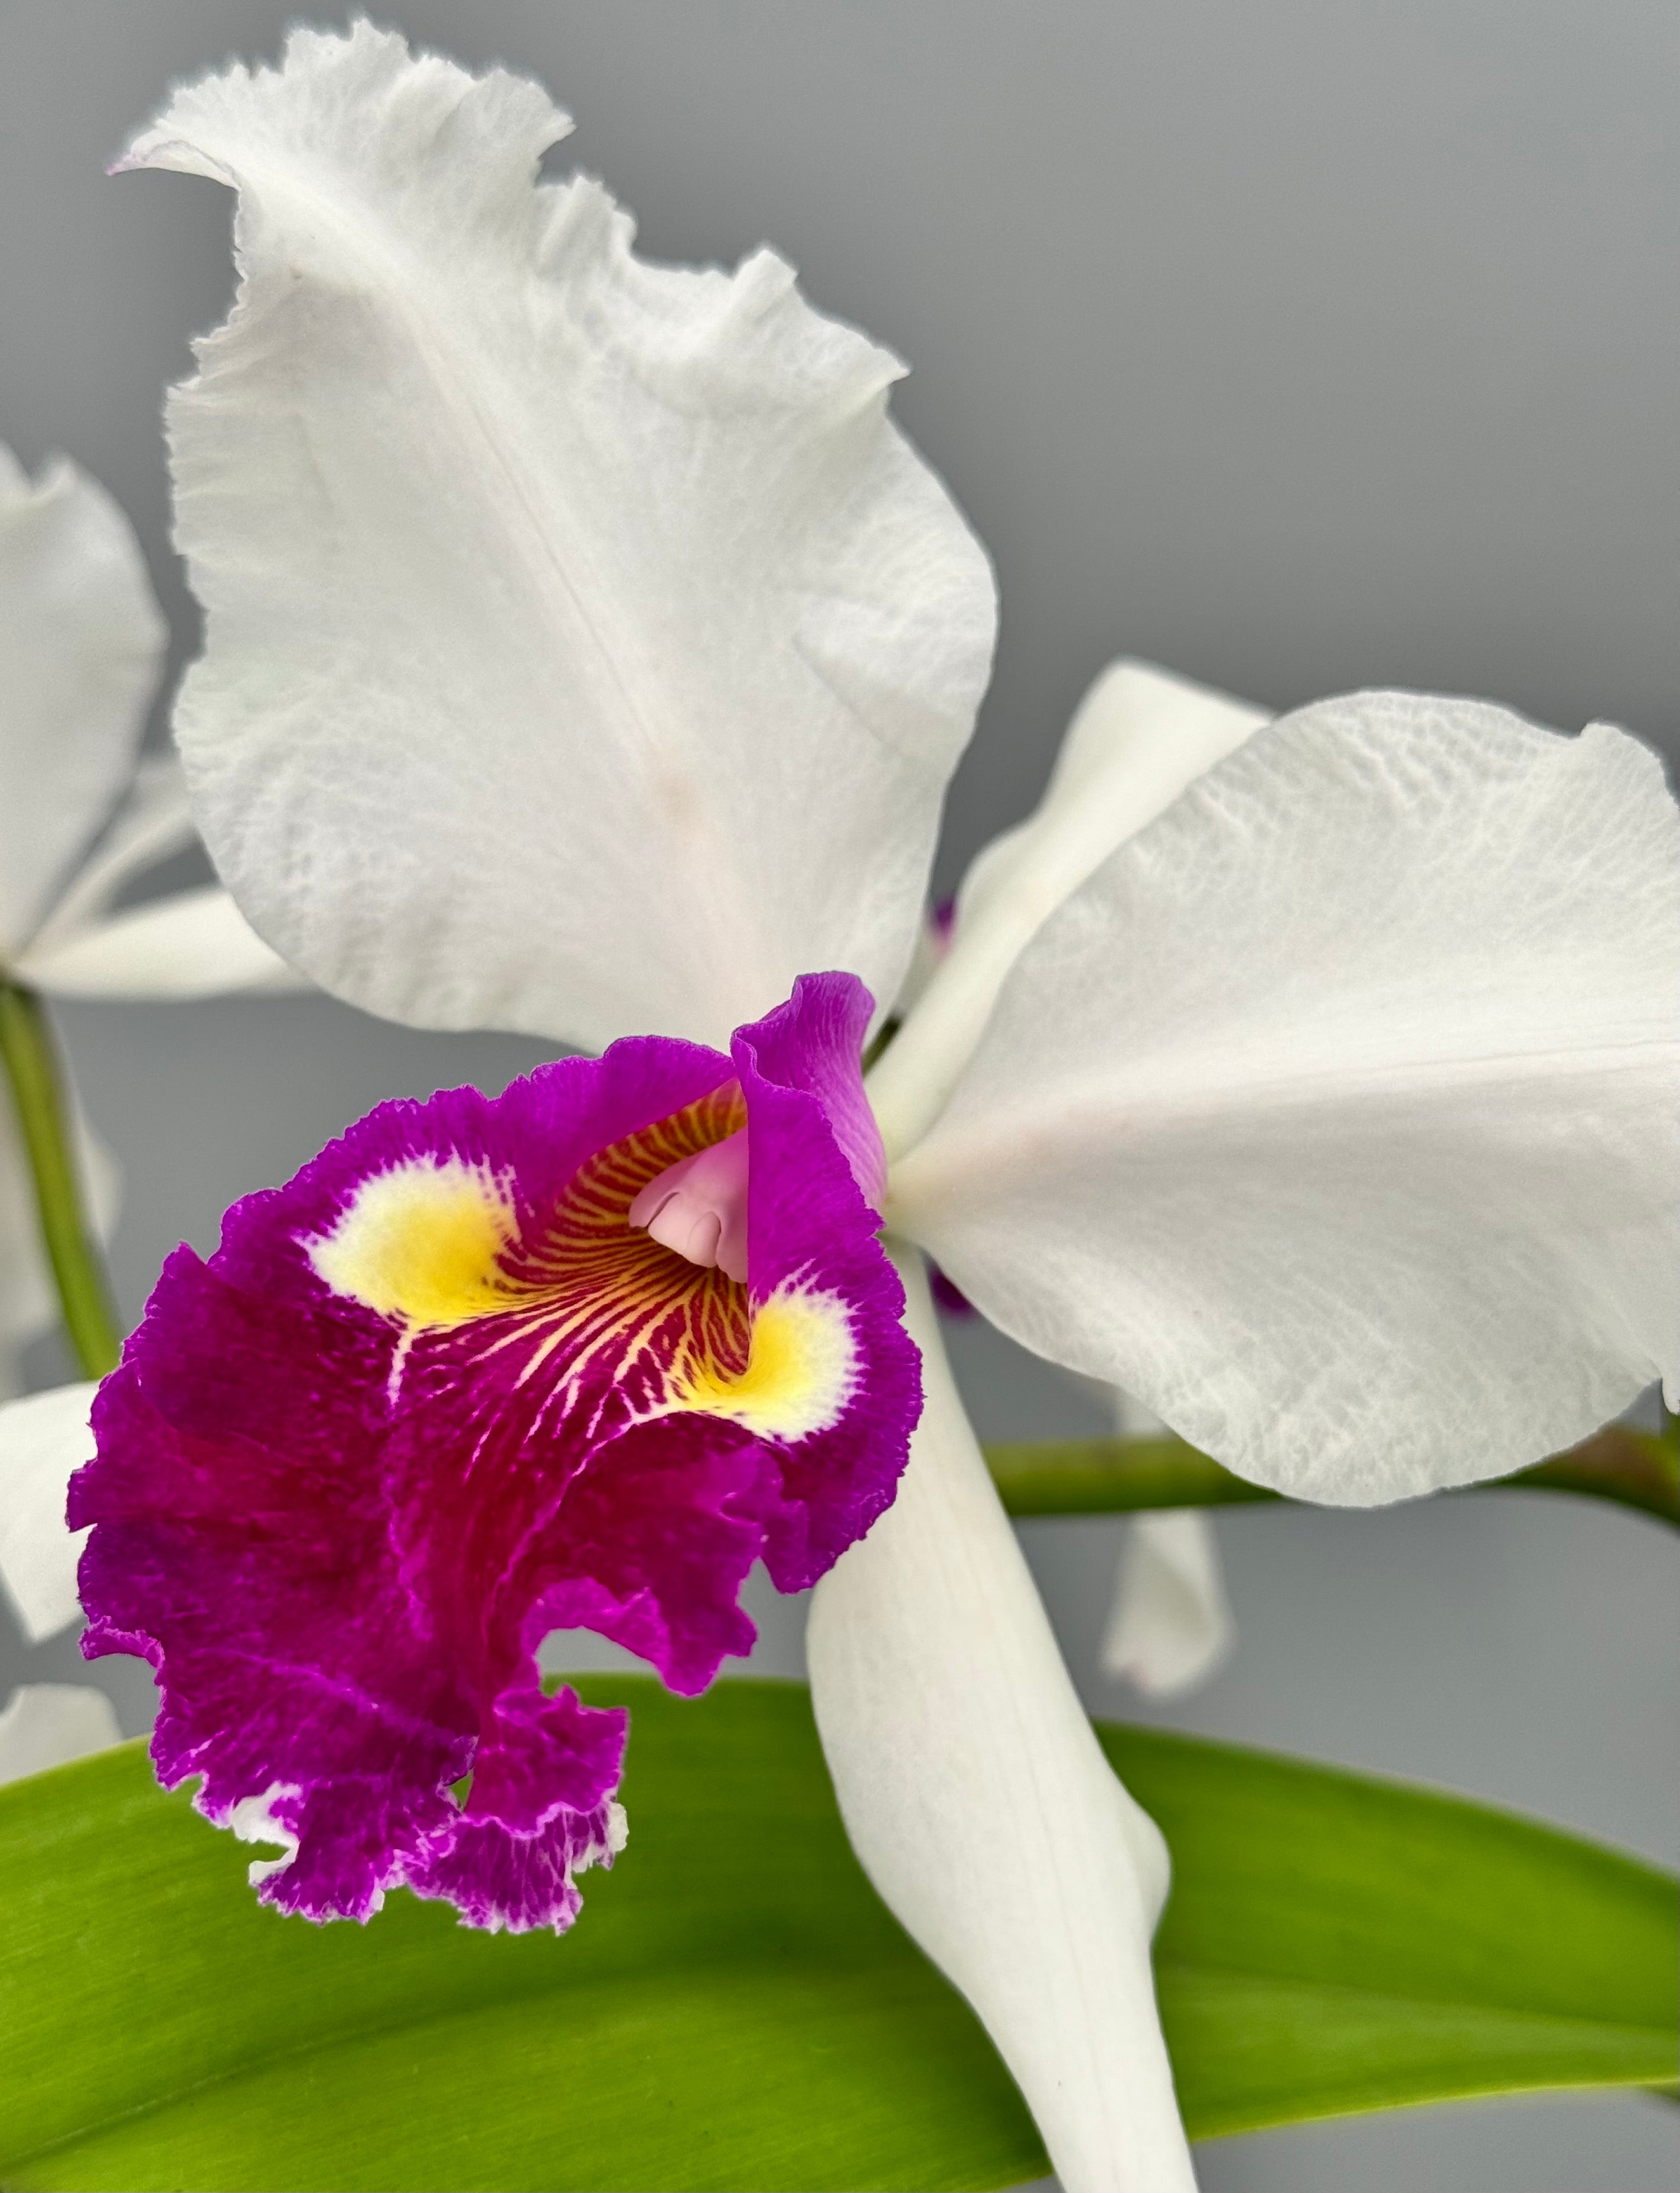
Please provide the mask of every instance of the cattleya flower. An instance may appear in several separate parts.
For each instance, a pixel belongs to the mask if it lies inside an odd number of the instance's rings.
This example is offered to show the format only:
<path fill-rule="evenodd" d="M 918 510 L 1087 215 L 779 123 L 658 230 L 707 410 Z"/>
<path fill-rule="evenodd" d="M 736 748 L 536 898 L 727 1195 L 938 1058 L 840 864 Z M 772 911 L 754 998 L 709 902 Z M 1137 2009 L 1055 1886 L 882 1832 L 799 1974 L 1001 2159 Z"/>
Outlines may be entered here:
<path fill-rule="evenodd" d="M 3 445 L 0 449 L 0 982 L 64 998 L 166 999 L 294 987 L 296 978 L 246 925 L 227 891 L 214 886 L 179 891 L 127 911 L 111 911 L 128 886 L 194 839 L 185 782 L 172 755 L 139 757 L 140 742 L 162 667 L 166 633 L 137 542 L 120 508 L 96 483 L 65 460 L 54 460 L 32 483 Z M 64 1438 L 85 1439 L 90 1386 L 0 1407 L 0 1574 L 25 1636 L 37 1643 L 81 1616 L 72 1575 L 27 1558 L 27 1548 L 61 1526 Z M 18 1390 L 22 1346 L 55 1321 L 58 1306 L 41 1239 L 34 1189 L 8 1092 L 0 1090 L 0 1402 Z M 0 1780 L 116 1741 L 117 1727 L 104 1695 L 82 1686 L 25 1685 L 0 1715 Z M 73 1120 L 87 1204 L 101 1234 L 115 1221 L 117 1169 L 77 1110 Z"/>
<path fill-rule="evenodd" d="M 365 1915 L 399 1882 L 489 1925 L 566 1924 L 580 1869 L 615 1852 L 622 1717 L 540 1691 L 532 1656 L 546 1628 L 584 1623 L 630 1645 L 688 1690 L 751 1641 L 736 1589 L 756 1555 L 784 1586 L 816 1579 L 808 1643 L 815 1715 L 850 1837 L 883 1896 L 986 2020 L 1071 2189 L 1191 2184 L 1148 1967 L 1165 1852 L 1095 1744 L 949 1377 L 921 1251 L 1006 1331 L 1129 1394 L 1239 1470 L 1310 1498 L 1372 1503 L 1501 1471 L 1580 1435 L 1637 1393 L 1673 1348 L 1672 889 L 1680 829 L 1652 757 L 1609 728 L 1563 739 L 1487 704 L 1365 694 L 1278 719 L 1132 663 L 1107 673 L 1080 710 L 1041 808 L 970 872 L 950 951 L 891 1031 L 917 931 L 940 800 L 988 673 L 994 599 L 984 554 L 885 411 L 895 360 L 808 307 L 769 251 L 726 277 L 638 261 L 627 219 L 591 180 L 538 180 L 539 157 L 569 126 L 538 87 L 497 70 L 477 78 L 363 25 L 183 90 L 125 162 L 209 175 L 237 189 L 240 301 L 170 405 L 180 538 L 209 623 L 176 721 L 201 829 L 248 917 L 293 965 L 359 1005 L 426 1027 L 506 1026 L 590 1047 L 489 1101 L 466 1091 L 378 1110 L 283 1188 L 236 1205 L 214 1257 L 178 1252 L 97 1411 L 98 1454 L 71 1488 L 92 1650 L 146 1652 L 164 1693 L 154 1755 L 210 1817 L 282 1848 L 254 1870 L 283 1909 Z"/>

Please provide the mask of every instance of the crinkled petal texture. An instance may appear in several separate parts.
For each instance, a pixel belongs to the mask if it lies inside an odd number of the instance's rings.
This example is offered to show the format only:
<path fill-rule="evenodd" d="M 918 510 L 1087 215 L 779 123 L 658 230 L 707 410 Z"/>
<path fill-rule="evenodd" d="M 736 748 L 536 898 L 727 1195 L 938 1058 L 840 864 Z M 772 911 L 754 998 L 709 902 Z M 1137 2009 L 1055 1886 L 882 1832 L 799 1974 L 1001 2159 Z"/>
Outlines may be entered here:
<path fill-rule="evenodd" d="M 122 512 L 100 485 L 63 459 L 53 461 L 31 484 L 7 449 L 0 447 L 0 959 L 12 959 L 45 916 L 70 865 L 102 825 L 131 772 L 167 638 L 138 546 Z"/>
<path fill-rule="evenodd" d="M 249 918 L 294 966 L 357 1005 L 416 1024 L 522 1028 L 595 1047 L 643 1027 L 715 1043 L 786 995 L 803 968 L 841 965 L 890 1000 L 909 960 L 945 784 L 968 734 L 991 661 L 995 597 L 986 558 L 946 493 L 886 416 L 894 358 L 804 304 L 784 262 L 761 250 L 732 275 L 649 266 L 631 255 L 631 222 L 591 180 L 537 183 L 538 157 L 570 126 L 538 86 L 496 69 L 478 78 L 361 23 L 346 37 L 295 32 L 279 71 L 233 71 L 180 92 L 128 161 L 211 175 L 238 189 L 239 304 L 169 408 L 180 539 L 208 614 L 207 650 L 184 687 L 176 724 L 205 840 Z"/>
<path fill-rule="evenodd" d="M 1563 739 L 1486 704 L 1374 693 L 1316 706 L 1258 732 L 1102 866 L 1050 919 L 1016 962 L 957 1094 L 925 1139 L 894 1170 L 889 1222 L 923 1244 L 986 1314 L 1038 1351 L 1134 1392 L 1187 1438 L 1250 1478 L 1326 1503 L 1371 1503 L 1501 1473 L 1583 1436 L 1673 1364 L 1680 1318 L 1680 822 L 1654 756 L 1608 726 Z"/>
<path fill-rule="evenodd" d="M 71 1523 L 95 1526 L 81 1572 L 90 1653 L 134 1650 L 151 1659 L 164 1695 L 152 1752 L 166 1785 L 199 1773 L 201 1811 L 289 1854 L 256 1867 L 266 1899 L 317 1918 L 369 1915 L 393 1884 L 450 1900 L 476 1925 L 564 1927 L 579 1905 L 573 1875 L 614 1850 L 626 1716 L 541 1691 L 534 1653 L 550 1629 L 585 1626 L 648 1658 L 676 1690 L 696 1692 L 755 1635 L 737 1593 L 757 1557 L 786 1590 L 810 1584 L 892 1500 L 921 1400 L 918 1358 L 902 1326 L 903 1289 L 876 1240 L 877 1218 L 834 1124 L 856 1111 L 867 993 L 843 975 L 802 980 L 791 1003 L 736 1037 L 733 1059 L 683 1041 L 642 1038 L 542 1068 L 492 1101 L 468 1090 L 381 1107 L 283 1188 L 236 1205 L 209 1263 L 178 1251 L 94 1413 L 98 1454 L 71 1486 Z M 687 1261 L 628 1222 L 631 1203 L 663 1169 L 746 1126 L 751 1154 L 746 1283 Z"/>

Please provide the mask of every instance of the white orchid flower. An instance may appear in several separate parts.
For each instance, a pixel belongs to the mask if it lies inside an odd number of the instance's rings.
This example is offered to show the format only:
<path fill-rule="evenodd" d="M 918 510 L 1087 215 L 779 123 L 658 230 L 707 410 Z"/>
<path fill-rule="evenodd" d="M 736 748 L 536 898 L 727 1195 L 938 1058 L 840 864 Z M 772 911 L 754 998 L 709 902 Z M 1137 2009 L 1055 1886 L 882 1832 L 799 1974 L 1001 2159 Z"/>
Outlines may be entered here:
<path fill-rule="evenodd" d="M 818 1585 L 809 1639 L 815 1713 L 854 1846 L 889 1904 L 973 2002 L 1024 2090 L 1065 2185 L 1167 2193 L 1193 2182 L 1153 2004 L 1148 1938 L 1167 1881 L 1161 1840 L 1110 1773 L 1077 1702 L 945 1366 L 917 1249 L 929 1251 L 991 1319 L 1049 1357 L 1123 1387 L 1234 1468 L 1313 1499 L 1379 1502 L 1514 1466 L 1591 1430 L 1673 1359 L 1675 816 L 1652 757 L 1612 729 L 1563 739 L 1485 703 L 1368 694 L 1280 719 L 1134 664 L 1117 667 L 1085 703 L 1038 814 L 976 864 L 957 934 L 868 1084 L 892 1167 L 885 1207 L 923 1368 L 924 1406 L 896 1500 Z M 201 829 L 247 916 L 294 965 L 353 1003 L 422 1026 L 500 1025 L 595 1046 L 643 1029 L 717 1044 L 813 969 L 847 969 L 890 1000 L 911 958 L 940 801 L 988 672 L 994 606 L 985 557 L 884 409 L 896 361 L 808 306 L 766 250 L 727 277 L 639 262 L 627 218 L 592 180 L 538 181 L 538 158 L 569 126 L 538 87 L 496 69 L 478 78 L 361 24 L 346 37 L 295 32 L 280 70 L 234 70 L 180 91 L 125 163 L 206 175 L 237 189 L 240 302 L 169 409 L 181 541 L 209 621 L 176 722 Z M 681 1234 L 716 1258 L 746 1182 L 745 1143 L 714 1211 L 683 1209 Z"/>
<path fill-rule="evenodd" d="M 175 999 L 295 985 L 296 978 L 247 925 L 226 890 L 196 888 L 113 913 L 115 900 L 146 870 L 191 845 L 195 835 L 184 781 L 172 757 L 140 758 L 140 741 L 161 671 L 167 636 L 137 543 L 123 512 L 100 486 L 66 461 L 53 461 L 33 484 L 0 445 L 0 980 L 60 998 Z M 17 1348 L 54 1320 L 55 1301 L 42 1252 L 33 1194 L 9 1102 L 0 1103 L 0 1394 L 15 1390 Z M 112 1160 L 82 1129 L 85 1190 L 101 1231 L 114 1217 L 117 1182 Z"/>
<path fill-rule="evenodd" d="M 182 891 L 132 910 L 112 912 L 117 899 L 144 872 L 193 842 L 185 781 L 172 757 L 140 758 L 140 742 L 162 667 L 167 635 L 137 542 L 121 510 L 99 484 L 65 460 L 52 461 L 32 484 L 5 447 L 0 449 L 0 982 L 65 998 L 163 999 L 296 986 L 296 978 L 244 923 L 227 891 L 214 887 Z M 72 1575 L 28 1562 L 13 1550 L 63 1531 L 63 1472 L 42 1489 L 40 1417 L 44 1408 L 58 1440 L 85 1440 L 89 1387 L 68 1412 L 56 1394 L 0 1407 L 0 1568 L 26 1635 L 37 1642 L 80 1617 Z M 35 1193 L 9 1092 L 0 1088 L 0 1400 L 17 1391 L 21 1347 L 55 1321 L 59 1308 L 43 1245 Z M 103 1694 L 76 1685 L 26 1686 L 0 1719 L 0 1774 L 26 1772 L 117 1738 Z M 102 1239 L 114 1221 L 120 1188 L 117 1168 L 71 1097 L 72 1124 L 87 1215 Z"/>
<path fill-rule="evenodd" d="M 0 672 L 7 697 L 0 746 L 0 976 L 53 996 L 159 1000 L 298 986 L 298 979 L 249 928 L 226 890 L 205 885 L 113 913 L 115 901 L 147 870 L 191 845 L 195 834 L 185 783 L 171 755 L 140 756 L 140 743 L 162 670 L 167 634 L 132 528 L 108 493 L 71 462 L 54 459 L 31 484 L 9 450 L 0 445 Z"/>

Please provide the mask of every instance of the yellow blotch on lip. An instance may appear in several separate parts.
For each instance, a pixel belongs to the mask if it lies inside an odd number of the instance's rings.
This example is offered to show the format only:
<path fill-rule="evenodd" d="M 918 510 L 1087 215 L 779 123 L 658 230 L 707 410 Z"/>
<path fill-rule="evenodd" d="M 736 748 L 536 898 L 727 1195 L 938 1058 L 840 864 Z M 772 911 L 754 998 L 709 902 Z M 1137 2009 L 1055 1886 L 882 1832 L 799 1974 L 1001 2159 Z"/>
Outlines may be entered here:
<path fill-rule="evenodd" d="M 827 1429 L 838 1420 L 856 1384 L 857 1353 L 849 1308 L 842 1297 L 791 1286 L 777 1291 L 753 1315 L 747 1365 L 734 1376 L 703 1363 L 689 1366 L 672 1394 L 677 1408 L 730 1418 L 759 1436 L 796 1440 Z"/>
<path fill-rule="evenodd" d="M 411 1326 L 448 1327 L 513 1307 L 518 1297 L 500 1262 L 517 1234 L 513 1212 L 494 1176 L 463 1159 L 409 1159 L 365 1181 L 332 1231 L 304 1244 L 315 1272 L 333 1291 Z"/>

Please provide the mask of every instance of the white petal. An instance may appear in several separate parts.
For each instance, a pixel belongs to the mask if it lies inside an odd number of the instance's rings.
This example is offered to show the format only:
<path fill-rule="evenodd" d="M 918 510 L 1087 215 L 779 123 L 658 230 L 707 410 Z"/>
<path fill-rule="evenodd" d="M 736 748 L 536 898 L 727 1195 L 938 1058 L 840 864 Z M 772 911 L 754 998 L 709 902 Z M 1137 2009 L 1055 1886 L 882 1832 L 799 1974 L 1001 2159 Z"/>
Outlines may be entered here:
<path fill-rule="evenodd" d="M 1184 1695 L 1209 1677 L 1229 1656 L 1235 1634 L 1212 1526 L 1199 1509 L 1140 1513 L 1128 1525 L 1117 1577 L 1116 1595 L 1100 1646 L 1099 1661 L 1107 1673 L 1127 1680 L 1149 1697 Z"/>
<path fill-rule="evenodd" d="M 913 997 L 914 1010 L 870 1076 L 870 1093 L 889 1156 L 909 1148 L 925 1133 L 957 1082 L 1011 965 L 1041 925 L 1119 845 L 1151 822 L 1196 779 L 1268 721 L 1268 713 L 1142 662 L 1123 659 L 1111 665 L 1089 691 L 1068 728 L 1045 794 L 1031 816 L 981 850 L 963 882 L 950 948 Z"/>
<path fill-rule="evenodd" d="M 237 70 L 181 92 L 129 161 L 214 175 L 238 188 L 239 305 L 170 407 L 180 537 L 208 614 L 208 651 L 185 685 L 176 730 L 214 862 L 257 928 L 313 980 L 371 1010 L 425 1026 L 500 1025 L 592 1045 L 648 1028 L 713 1040 L 786 995 L 799 971 L 845 966 L 889 1002 L 910 957 L 944 785 L 969 731 L 990 661 L 994 596 L 986 558 L 941 488 L 886 418 L 894 358 L 804 305 L 786 264 L 761 250 L 733 276 L 650 266 L 631 255 L 631 222 L 591 180 L 534 185 L 537 157 L 569 126 L 538 86 L 497 70 L 477 79 L 363 23 L 347 37 L 294 33 L 282 72 Z"/>
<path fill-rule="evenodd" d="M 970 2001 L 1024 2093 L 1066 2193 L 1170 2193 L 1194 2184 L 1154 2003 L 1149 1938 L 1167 1888 L 1167 1857 L 1158 1833 L 1113 1777 L 1080 1705 L 951 1382 L 919 1258 L 903 1261 L 911 1331 L 923 1352 L 926 1406 L 895 1503 L 815 1588 L 807 1640 L 814 1708 L 852 1845 L 880 1893 L 915 1939 Z"/>
<path fill-rule="evenodd" d="M 237 993 L 296 991 L 306 985 L 249 925 L 227 890 L 210 886 L 161 899 L 118 914 L 50 949 L 31 948 L 16 963 L 20 977 L 40 991 L 61 997 L 179 999 Z"/>
<path fill-rule="evenodd" d="M 1564 740 L 1486 704 L 1384 694 L 1319 704 L 1252 738 L 1108 862 L 1044 926 L 1015 965 L 962 1085 L 927 1140 L 896 1170 L 889 1211 L 994 1322 L 1040 1352 L 1131 1390 L 1194 1443 L 1249 1477 L 1318 1501 L 1370 1503 L 1502 1473 L 1586 1435 L 1673 1362 L 1680 1319 L 1680 824 L 1655 758 L 1608 726 Z"/>
<path fill-rule="evenodd" d="M 0 1784 L 60 1766 L 120 1743 L 123 1738 L 112 1706 L 104 1693 L 86 1685 L 43 1684 L 21 1686 L 0 1715 Z"/>
<path fill-rule="evenodd" d="M 171 751 L 145 755 L 127 796 L 90 857 L 84 862 L 32 938 L 30 949 L 35 954 L 69 940 L 105 913 L 120 890 L 149 868 L 189 847 L 196 839 L 186 781 L 177 756 Z"/>
<path fill-rule="evenodd" d="M 27 1636 L 37 1643 L 82 1617 L 75 1574 L 87 1531 L 71 1533 L 64 1519 L 69 1479 L 94 1452 L 89 1418 L 97 1381 L 53 1389 L 0 1405 L 0 1577 Z"/>
<path fill-rule="evenodd" d="M 0 446 L 0 955 L 10 956 L 42 919 L 70 862 L 98 829 L 130 773 L 167 636 L 137 544 L 120 509 L 101 487 L 63 459 L 51 461 L 31 485 L 9 450 Z"/>

